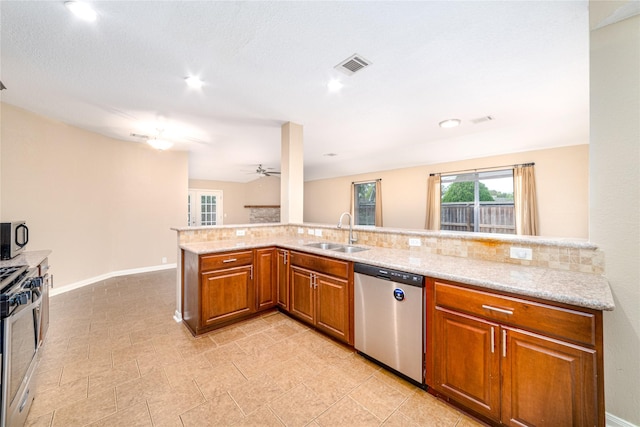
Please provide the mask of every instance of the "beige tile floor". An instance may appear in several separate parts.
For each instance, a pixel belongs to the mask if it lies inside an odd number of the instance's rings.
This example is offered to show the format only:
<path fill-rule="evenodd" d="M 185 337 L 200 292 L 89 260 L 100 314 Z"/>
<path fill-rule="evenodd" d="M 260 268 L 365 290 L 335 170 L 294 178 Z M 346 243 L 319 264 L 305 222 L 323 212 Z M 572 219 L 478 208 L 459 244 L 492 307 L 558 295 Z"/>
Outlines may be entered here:
<path fill-rule="evenodd" d="M 465 427 L 482 425 L 333 341 L 280 313 L 274 312 L 216 331 L 196 339 L 172 317 L 175 307 L 175 269 L 111 279 L 51 298 L 50 330 L 41 353 L 36 394 L 27 422 L 27 426 L 241 426 L 250 425 L 281 426 L 430 426 Z"/>

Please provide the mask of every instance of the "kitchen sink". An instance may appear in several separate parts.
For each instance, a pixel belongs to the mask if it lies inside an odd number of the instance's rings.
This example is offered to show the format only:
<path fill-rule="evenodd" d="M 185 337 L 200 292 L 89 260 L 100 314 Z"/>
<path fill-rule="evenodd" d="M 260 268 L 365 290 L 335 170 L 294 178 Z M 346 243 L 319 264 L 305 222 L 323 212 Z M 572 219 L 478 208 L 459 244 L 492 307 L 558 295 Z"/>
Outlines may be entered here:
<path fill-rule="evenodd" d="M 332 249 L 337 252 L 353 253 L 368 250 L 368 248 L 359 247 L 355 246 L 345 245 L 335 249 Z"/>
<path fill-rule="evenodd" d="M 319 242 L 315 243 L 309 243 L 304 246 L 335 251 L 338 252 L 353 253 L 368 250 L 368 248 L 359 247 L 355 246 L 333 243 L 323 242 Z"/>
<path fill-rule="evenodd" d="M 343 245 L 339 244 L 323 242 L 318 242 L 320 243 L 314 243 L 306 244 L 305 246 L 331 250 L 336 250 L 339 248 L 343 247 Z"/>

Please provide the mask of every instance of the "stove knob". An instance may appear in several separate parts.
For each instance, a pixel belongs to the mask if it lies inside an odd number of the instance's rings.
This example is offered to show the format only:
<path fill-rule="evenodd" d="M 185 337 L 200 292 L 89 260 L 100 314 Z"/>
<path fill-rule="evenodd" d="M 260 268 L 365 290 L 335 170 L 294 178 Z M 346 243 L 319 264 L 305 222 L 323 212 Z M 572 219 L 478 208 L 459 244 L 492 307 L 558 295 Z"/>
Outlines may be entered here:
<path fill-rule="evenodd" d="M 13 305 L 23 305 L 28 303 L 31 295 L 31 291 L 27 291 L 25 292 L 21 292 L 16 294 L 9 299 L 10 304 Z"/>
<path fill-rule="evenodd" d="M 24 286 L 24 288 L 29 289 L 34 289 L 42 287 L 42 285 L 43 281 L 41 277 L 37 277 L 35 278 L 29 279 L 29 280 Z"/>

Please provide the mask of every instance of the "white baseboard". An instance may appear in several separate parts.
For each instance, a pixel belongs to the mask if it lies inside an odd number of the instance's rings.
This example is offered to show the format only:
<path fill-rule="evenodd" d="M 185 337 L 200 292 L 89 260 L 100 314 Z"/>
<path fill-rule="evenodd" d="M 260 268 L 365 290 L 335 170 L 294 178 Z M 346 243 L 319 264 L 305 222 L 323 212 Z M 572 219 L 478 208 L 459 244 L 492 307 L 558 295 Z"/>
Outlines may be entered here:
<path fill-rule="evenodd" d="M 176 268 L 176 263 L 171 264 L 165 264 L 154 266 L 123 270 L 116 271 L 97 276 L 73 283 L 60 287 L 55 287 L 50 289 L 50 295 L 51 297 L 98 282 L 115 277 L 149 272 L 158 271 Z"/>
<path fill-rule="evenodd" d="M 623 419 L 609 413 L 606 413 L 606 426 L 609 427 L 639 427 Z"/>

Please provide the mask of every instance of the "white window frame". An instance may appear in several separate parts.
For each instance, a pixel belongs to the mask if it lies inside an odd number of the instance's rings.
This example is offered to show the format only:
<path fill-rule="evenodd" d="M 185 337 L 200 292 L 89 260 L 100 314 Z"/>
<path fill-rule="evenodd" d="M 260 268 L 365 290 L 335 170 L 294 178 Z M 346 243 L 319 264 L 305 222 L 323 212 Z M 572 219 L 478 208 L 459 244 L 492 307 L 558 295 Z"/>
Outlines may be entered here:
<path fill-rule="evenodd" d="M 368 181 L 357 182 L 353 183 L 353 191 L 354 193 L 352 202 L 353 204 L 354 225 L 376 226 L 375 224 L 376 198 L 374 194 L 373 201 L 373 224 L 361 224 L 359 216 L 359 211 L 361 207 L 359 202 L 358 195 L 358 190 L 359 186 L 372 185 L 375 193 L 377 180 L 372 180 Z"/>
<path fill-rule="evenodd" d="M 513 179 L 513 169 L 497 169 L 493 170 L 445 174 L 441 175 L 441 183 L 452 184 L 456 182 L 474 182 L 474 201 L 466 202 L 469 206 L 473 206 L 473 221 L 474 229 L 468 231 L 473 232 L 480 232 L 480 208 L 483 203 L 480 201 L 479 190 L 480 182 L 493 179 L 505 178 L 509 178 Z M 507 229 L 513 229 L 513 233 L 491 232 L 495 234 L 515 234 L 515 224 Z M 441 201 L 440 209 L 447 205 Z M 441 192 L 441 198 L 445 196 L 445 192 Z M 496 225 L 496 228 L 505 228 L 500 225 Z M 441 230 L 445 230 L 441 222 Z M 443 214 L 441 212 L 441 219 Z M 515 206 L 512 202 L 511 205 Z"/>

